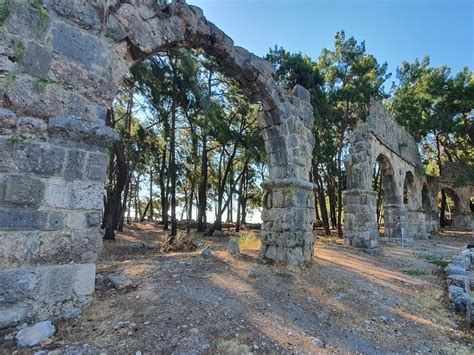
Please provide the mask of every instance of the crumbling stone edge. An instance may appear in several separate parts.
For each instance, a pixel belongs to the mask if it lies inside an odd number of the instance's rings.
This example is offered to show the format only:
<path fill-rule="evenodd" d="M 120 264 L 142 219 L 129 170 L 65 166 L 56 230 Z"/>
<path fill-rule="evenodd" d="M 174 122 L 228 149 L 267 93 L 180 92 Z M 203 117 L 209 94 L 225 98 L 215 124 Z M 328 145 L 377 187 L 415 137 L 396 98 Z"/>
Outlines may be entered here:
<path fill-rule="evenodd" d="M 456 254 L 446 268 L 449 300 L 454 304 L 455 310 L 458 313 L 465 314 L 467 323 L 469 327 L 474 328 L 474 298 L 470 293 L 470 288 L 471 282 L 468 272 L 469 269 L 474 262 L 474 244 L 468 244 L 457 254 Z"/>

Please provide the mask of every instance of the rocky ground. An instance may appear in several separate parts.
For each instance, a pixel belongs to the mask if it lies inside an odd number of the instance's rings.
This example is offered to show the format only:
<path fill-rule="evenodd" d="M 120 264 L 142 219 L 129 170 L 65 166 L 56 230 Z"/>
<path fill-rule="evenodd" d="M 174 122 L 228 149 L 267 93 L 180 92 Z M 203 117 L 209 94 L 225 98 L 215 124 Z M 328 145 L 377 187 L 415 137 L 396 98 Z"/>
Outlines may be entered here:
<path fill-rule="evenodd" d="M 455 354 L 472 353 L 473 337 L 460 317 L 453 312 L 446 296 L 446 282 L 442 265 L 473 237 L 467 234 L 446 232 L 403 249 L 397 246 L 386 247 L 382 256 L 374 257 L 341 245 L 342 241 L 334 237 L 317 239 L 314 265 L 299 272 L 291 271 L 284 267 L 267 264 L 258 259 L 257 243 L 252 243 L 252 232 L 246 232 L 240 257 L 233 257 L 228 251 L 228 237 L 211 237 L 195 236 L 198 247 L 195 251 L 167 252 L 159 251 L 165 237 L 158 227 L 149 224 L 133 225 L 114 242 L 106 242 L 98 266 L 97 289 L 92 306 L 79 318 L 56 323 L 57 332 L 48 342 L 27 352 L 16 350 L 13 340 L 4 340 L 0 347 L 6 353 L 73 353 L 77 354 L 116 353 L 144 354 L 151 353 L 211 353 L 234 354 L 263 353 L 432 353 Z M 206 258 L 200 252 L 207 245 L 211 247 L 212 255 Z"/>

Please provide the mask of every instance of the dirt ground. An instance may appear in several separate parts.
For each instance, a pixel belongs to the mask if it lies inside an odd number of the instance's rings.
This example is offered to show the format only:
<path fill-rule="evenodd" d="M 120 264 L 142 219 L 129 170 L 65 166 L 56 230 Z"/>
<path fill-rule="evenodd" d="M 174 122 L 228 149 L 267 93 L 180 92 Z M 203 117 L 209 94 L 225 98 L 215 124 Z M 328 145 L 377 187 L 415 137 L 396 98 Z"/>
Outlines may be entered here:
<path fill-rule="evenodd" d="M 57 323 L 58 331 L 50 344 L 30 351 L 83 354 L 120 353 L 134 354 L 167 353 L 181 354 L 214 353 L 230 354 L 271 353 L 304 354 L 311 353 L 365 353 L 375 354 L 398 353 L 430 353 L 455 354 L 472 353 L 473 334 L 466 328 L 463 319 L 454 313 L 447 299 L 444 273 L 440 265 L 474 237 L 466 233 L 445 232 L 428 240 L 417 241 L 410 247 L 385 247 L 382 255 L 377 257 L 343 246 L 341 240 L 334 237 L 317 238 L 314 264 L 297 273 L 285 267 L 262 263 L 258 256 L 256 243 L 243 243 L 240 257 L 234 257 L 227 251 L 228 237 L 197 237 L 202 245 L 195 251 L 167 253 L 159 251 L 166 235 L 152 224 L 131 225 L 115 242 L 105 242 L 98 266 L 99 280 L 111 273 L 124 275 L 138 285 L 135 289 L 117 291 L 104 281 L 98 283 L 92 306 L 78 318 Z M 212 248 L 212 256 L 206 259 L 199 253 L 206 244 Z M 6 353 L 16 352 L 11 341 L 3 345 Z M 137 242 L 144 242 L 148 247 L 143 249 Z"/>

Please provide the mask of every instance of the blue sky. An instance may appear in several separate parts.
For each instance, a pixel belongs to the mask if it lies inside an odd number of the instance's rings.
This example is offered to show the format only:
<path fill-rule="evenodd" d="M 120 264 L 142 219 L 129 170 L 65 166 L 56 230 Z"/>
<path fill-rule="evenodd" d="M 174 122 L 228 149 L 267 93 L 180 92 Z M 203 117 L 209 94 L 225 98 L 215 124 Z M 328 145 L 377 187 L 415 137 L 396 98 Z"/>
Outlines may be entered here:
<path fill-rule="evenodd" d="M 269 48 L 276 44 L 292 52 L 300 51 L 314 58 L 318 57 L 323 47 L 332 48 L 335 33 L 343 28 L 348 36 L 353 36 L 359 41 L 366 39 L 367 52 L 375 55 L 379 62 L 387 62 L 393 75 L 389 82 L 393 80 L 398 65 L 402 60 L 410 61 L 430 55 L 432 65 L 448 65 L 455 73 L 466 66 L 474 70 L 474 0 L 300 0 L 188 0 L 189 4 L 196 5 L 203 9 L 205 16 L 232 37 L 235 43 L 261 56 L 265 55 Z"/>

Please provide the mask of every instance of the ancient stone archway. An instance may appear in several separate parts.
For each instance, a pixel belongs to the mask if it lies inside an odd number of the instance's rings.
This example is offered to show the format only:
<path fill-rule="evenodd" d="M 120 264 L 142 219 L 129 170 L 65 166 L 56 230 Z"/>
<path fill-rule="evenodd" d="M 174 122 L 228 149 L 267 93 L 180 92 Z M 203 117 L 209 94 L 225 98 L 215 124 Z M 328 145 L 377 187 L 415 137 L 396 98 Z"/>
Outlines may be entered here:
<path fill-rule="evenodd" d="M 376 218 L 376 204 L 375 193 L 372 189 L 372 166 L 376 161 L 381 165 L 385 191 L 384 204 L 385 242 L 398 243 L 403 239 L 408 240 L 414 237 L 426 237 L 426 231 L 425 214 L 421 204 L 421 198 L 417 197 L 422 187 L 422 183 L 426 178 L 422 173 L 418 173 L 422 168 L 421 161 L 415 141 L 386 111 L 381 103 L 373 102 L 370 107 L 369 114 L 366 122 L 362 122 L 350 135 L 350 152 L 345 164 L 346 168 L 347 186 L 343 199 L 344 211 L 344 235 L 346 244 L 362 248 L 371 253 L 378 253 L 380 249 L 378 228 Z M 410 182 L 413 191 L 410 204 L 403 204 L 403 196 L 406 174 L 413 176 Z"/>
<path fill-rule="evenodd" d="M 314 217 L 313 185 L 308 181 L 314 140 L 311 130 L 313 118 L 308 91 L 299 86 L 288 94 L 274 80 L 272 66 L 264 60 L 233 44 L 232 40 L 204 17 L 200 9 L 178 0 L 167 6 L 156 5 L 150 1 L 123 3 L 63 2 L 45 0 L 41 9 L 24 4 L 12 5 L 8 16 L 0 26 L 0 131 L 0 285 L 9 285 L 0 289 L 0 328 L 27 320 L 74 316 L 89 303 L 94 289 L 95 263 L 101 240 L 97 231 L 100 219 L 103 184 L 107 162 L 107 148 L 117 137 L 113 130 L 104 126 L 106 110 L 111 104 L 120 83 L 131 65 L 160 51 L 175 48 L 200 48 L 217 60 L 223 71 L 234 78 L 251 100 L 264 103 L 260 124 L 265 143 L 270 178 L 265 184 L 262 236 L 262 253 L 266 258 L 298 265 L 312 259 L 313 247 L 312 225 Z"/>
<path fill-rule="evenodd" d="M 454 203 L 455 209 L 452 213 L 452 227 L 458 230 L 472 230 L 474 227 L 474 214 L 471 209 L 471 200 L 474 195 L 474 182 L 472 179 L 472 166 L 463 163 L 455 162 L 446 162 L 443 168 L 441 176 L 428 180 L 428 186 L 431 193 L 431 198 L 433 201 L 433 213 L 437 215 L 440 203 L 439 198 L 439 191 L 444 190 L 450 196 Z M 438 230 L 440 225 L 439 217 L 433 222 Z"/>

